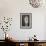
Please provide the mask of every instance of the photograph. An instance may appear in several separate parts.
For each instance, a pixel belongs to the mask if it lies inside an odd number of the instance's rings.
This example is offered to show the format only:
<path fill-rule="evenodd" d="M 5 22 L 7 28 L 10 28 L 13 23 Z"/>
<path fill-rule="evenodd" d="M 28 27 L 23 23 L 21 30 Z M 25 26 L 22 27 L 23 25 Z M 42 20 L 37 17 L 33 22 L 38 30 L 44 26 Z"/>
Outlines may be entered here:
<path fill-rule="evenodd" d="M 32 13 L 20 13 L 20 28 L 27 29 L 31 29 L 32 27 Z"/>

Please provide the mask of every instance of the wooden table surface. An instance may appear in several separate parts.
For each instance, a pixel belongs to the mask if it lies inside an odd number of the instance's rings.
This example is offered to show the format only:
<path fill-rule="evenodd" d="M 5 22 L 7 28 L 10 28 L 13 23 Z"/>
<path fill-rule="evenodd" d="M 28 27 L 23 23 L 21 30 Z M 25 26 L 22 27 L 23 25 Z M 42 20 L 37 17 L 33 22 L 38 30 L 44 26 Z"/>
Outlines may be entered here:
<path fill-rule="evenodd" d="M 37 42 L 41 43 L 39 42 L 43 43 L 41 42 L 46 43 L 46 40 L 42 40 L 36 41 L 31 40 L 33 41 L 25 40 L 16 40 L 12 42 Z"/>
<path fill-rule="evenodd" d="M 7 40 L 9 41 L 17 43 L 15 42 L 22 42 L 20 43 L 24 42 L 22 43 L 26 42 L 25 43 L 31 42 L 30 43 L 32 42 L 37 43 L 35 42 L 40 43 L 41 42 L 42 43 L 46 43 L 46 40 L 40 40 L 36 41 L 32 40 L 31 41 L 27 40 Z"/>

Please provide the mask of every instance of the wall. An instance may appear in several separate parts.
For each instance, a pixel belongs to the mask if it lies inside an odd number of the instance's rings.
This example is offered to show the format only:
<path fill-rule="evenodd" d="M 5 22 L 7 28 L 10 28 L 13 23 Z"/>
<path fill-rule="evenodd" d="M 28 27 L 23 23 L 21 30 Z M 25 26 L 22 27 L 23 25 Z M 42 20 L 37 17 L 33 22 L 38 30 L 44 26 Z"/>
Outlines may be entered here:
<path fill-rule="evenodd" d="M 42 40 L 46 39 L 45 36 L 46 33 L 45 32 L 46 28 L 45 30 L 45 23 L 46 19 L 45 21 L 46 9 L 44 8 L 32 8 L 30 5 L 28 0 L 0 0 L 0 15 L 1 17 L 5 16 L 8 17 L 12 17 L 13 19 L 12 25 L 10 31 L 7 32 L 9 33 L 15 38 L 18 40 L 26 40 L 30 38 L 28 37 L 32 37 L 35 33 L 36 34 L 38 39 L 41 40 Z M 20 13 L 32 13 L 32 29 L 20 29 Z M 0 39 L 2 39 L 2 36 L 0 36 Z M 2 32 L 1 30 L 0 34 L 3 35 L 1 34 Z"/>

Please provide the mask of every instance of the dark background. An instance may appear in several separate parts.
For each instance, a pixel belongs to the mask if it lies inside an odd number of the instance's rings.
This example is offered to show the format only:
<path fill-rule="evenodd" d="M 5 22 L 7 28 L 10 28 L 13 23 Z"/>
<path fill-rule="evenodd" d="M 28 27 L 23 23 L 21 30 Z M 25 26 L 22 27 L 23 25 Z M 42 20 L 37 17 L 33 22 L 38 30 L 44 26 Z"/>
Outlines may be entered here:
<path fill-rule="evenodd" d="M 22 15 L 22 26 L 25 26 L 24 18 L 27 16 L 28 18 L 28 27 L 30 23 L 29 24 L 30 19 L 29 16 L 30 15 Z"/>

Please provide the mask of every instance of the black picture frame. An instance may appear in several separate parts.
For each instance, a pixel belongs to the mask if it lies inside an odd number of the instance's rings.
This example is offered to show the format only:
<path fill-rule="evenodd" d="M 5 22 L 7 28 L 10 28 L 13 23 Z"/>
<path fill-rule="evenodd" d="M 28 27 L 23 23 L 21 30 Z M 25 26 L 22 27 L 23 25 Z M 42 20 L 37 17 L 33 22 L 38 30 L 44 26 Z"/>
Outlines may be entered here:
<path fill-rule="evenodd" d="M 23 29 L 31 29 L 32 27 L 32 13 L 20 13 L 20 28 Z M 26 20 L 25 21 L 25 19 L 26 19 Z"/>

